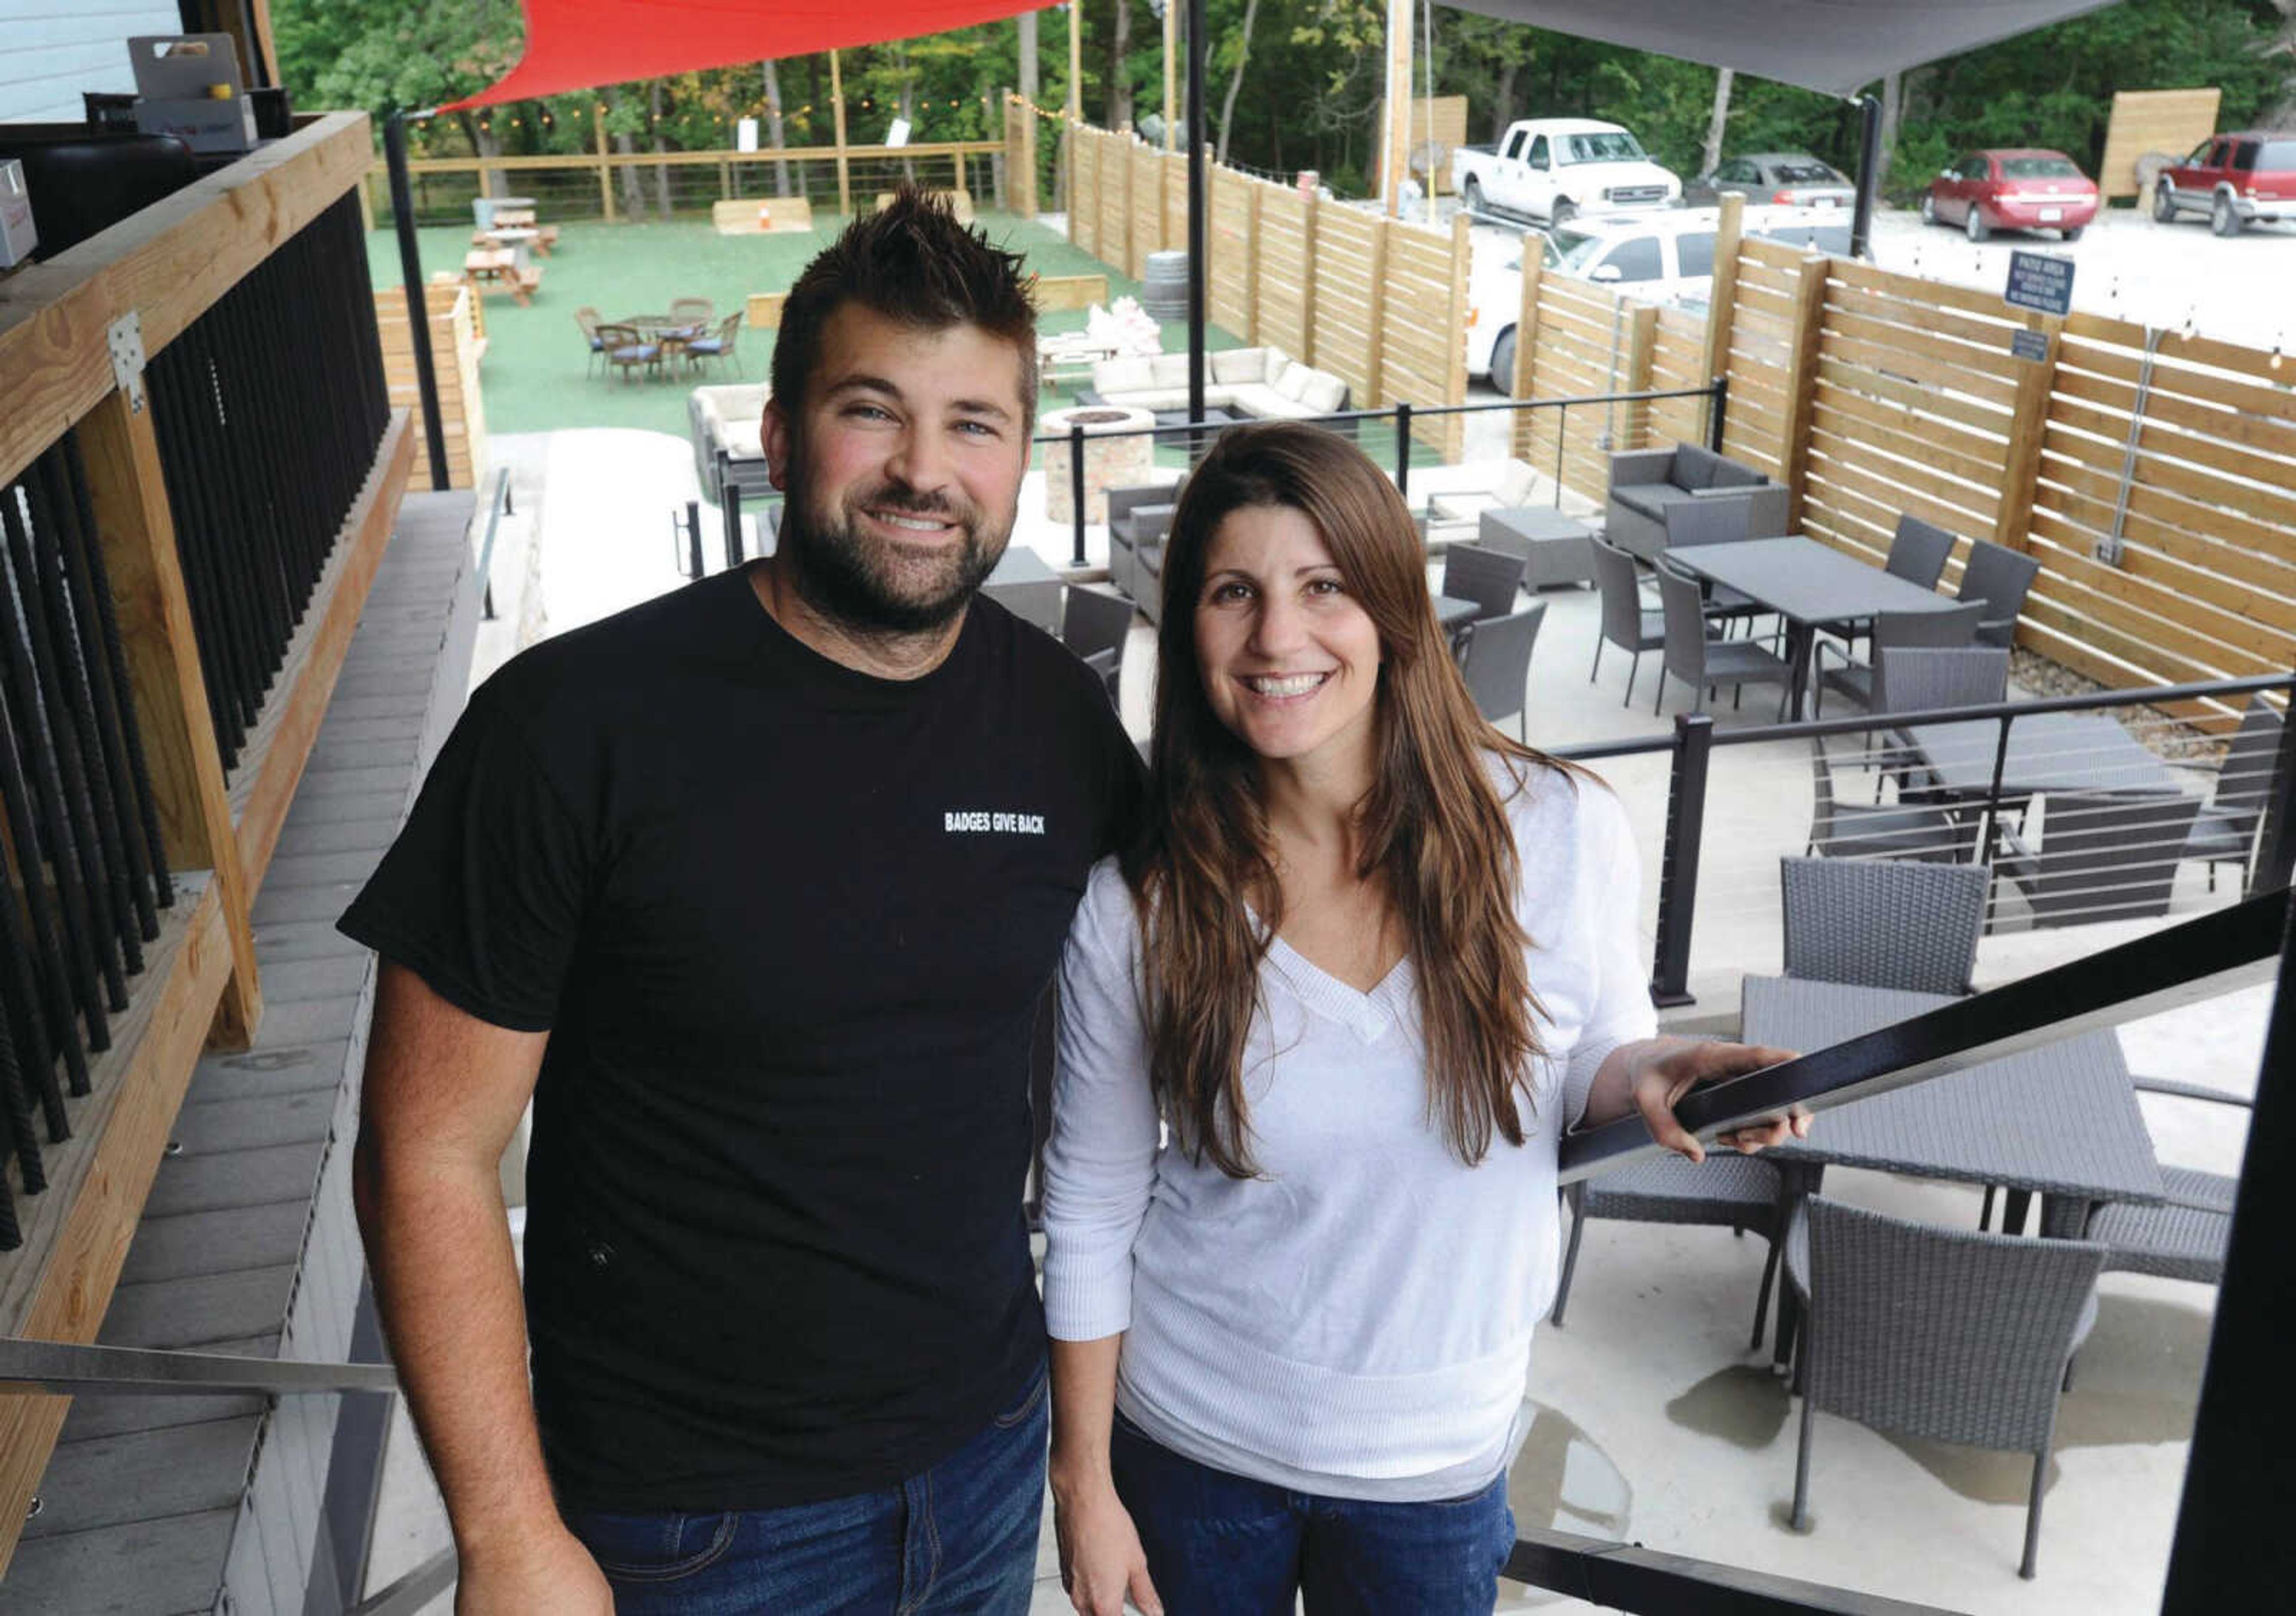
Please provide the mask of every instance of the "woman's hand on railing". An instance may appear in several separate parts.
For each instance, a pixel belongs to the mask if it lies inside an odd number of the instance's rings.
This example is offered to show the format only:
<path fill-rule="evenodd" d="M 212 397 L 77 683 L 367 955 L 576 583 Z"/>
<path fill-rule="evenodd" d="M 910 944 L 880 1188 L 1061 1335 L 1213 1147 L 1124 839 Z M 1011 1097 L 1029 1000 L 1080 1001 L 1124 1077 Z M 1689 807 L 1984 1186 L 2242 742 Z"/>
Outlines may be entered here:
<path fill-rule="evenodd" d="M 1065 1484 L 1063 1476 L 1054 1474 L 1052 1490 L 1062 1586 L 1078 1616 L 1124 1616 L 1127 1597 L 1144 1616 L 1161 1616 L 1162 1608 L 1152 1583 L 1137 1531 L 1111 1482 L 1103 1477 L 1086 1482 Z"/>
<path fill-rule="evenodd" d="M 1661 1038 L 1620 1046 L 1605 1060 L 1588 1105 L 1586 1121 L 1590 1125 L 1636 1111 L 1642 1116 L 1655 1142 L 1696 1163 L 1704 1160 L 1704 1146 L 1674 1117 L 1674 1106 L 1694 1087 L 1739 1076 L 1795 1058 L 1795 1051 L 1726 1042 Z M 1797 1106 L 1787 1114 L 1718 1135 L 1716 1143 L 1748 1153 L 1808 1136 L 1812 1115 Z"/>

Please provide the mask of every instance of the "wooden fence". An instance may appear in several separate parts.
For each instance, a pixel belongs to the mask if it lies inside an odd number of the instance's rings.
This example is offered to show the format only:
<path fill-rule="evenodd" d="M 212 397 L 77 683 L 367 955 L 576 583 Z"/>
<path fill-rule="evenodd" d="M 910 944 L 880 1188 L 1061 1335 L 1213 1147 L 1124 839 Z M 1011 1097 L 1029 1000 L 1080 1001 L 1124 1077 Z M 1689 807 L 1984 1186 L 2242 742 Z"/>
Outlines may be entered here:
<path fill-rule="evenodd" d="M 482 308 L 476 293 L 463 283 L 432 283 L 426 292 L 431 349 L 449 470 L 449 487 L 459 489 L 476 488 L 490 466 L 480 366 L 486 346 Z M 377 290 L 373 299 L 391 406 L 415 412 L 420 403 L 407 306 L 403 285 Z"/>
<path fill-rule="evenodd" d="M 1416 406 L 1465 401 L 1464 348 L 1452 335 L 1465 331 L 1469 258 L 1466 219 L 1439 228 L 1391 219 L 1212 164 L 1207 281 L 1210 319 L 1245 343 L 1269 344 L 1349 383 L 1352 408 L 1374 408 L 1406 400 Z M 1075 243 L 1136 279 L 1144 276 L 1149 253 L 1186 249 L 1187 158 L 1155 150 L 1134 135 L 1080 127 L 1076 132 L 1070 232 Z M 1413 425 L 1414 441 L 1454 460 L 1463 451 L 1464 422 L 1447 418 Z"/>

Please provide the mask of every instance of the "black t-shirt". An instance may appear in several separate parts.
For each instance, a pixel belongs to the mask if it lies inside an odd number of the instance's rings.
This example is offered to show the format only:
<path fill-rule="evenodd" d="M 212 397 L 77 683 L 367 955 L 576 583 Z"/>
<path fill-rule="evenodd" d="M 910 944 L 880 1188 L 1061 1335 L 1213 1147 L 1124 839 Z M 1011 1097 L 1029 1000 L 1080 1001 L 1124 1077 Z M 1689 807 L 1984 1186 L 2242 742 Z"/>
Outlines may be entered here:
<path fill-rule="evenodd" d="M 533 1106 L 525 1278 L 536 1403 L 553 1480 L 569 1505 L 607 1509 L 765 1508 L 870 1490 L 928 1467 L 972 1438 L 1024 1387 L 1044 1344 L 1021 1203 L 1029 1148 L 1026 1069 L 1033 1015 L 1093 862 L 1113 845 L 1138 801 L 1138 762 L 1095 676 L 1054 641 L 987 600 L 974 603 L 949 658 L 920 680 L 884 682 L 835 665 L 783 631 L 737 570 L 708 579 L 522 653 L 479 690 L 440 754 L 405 830 L 340 925 L 474 1016 L 550 1036 Z"/>

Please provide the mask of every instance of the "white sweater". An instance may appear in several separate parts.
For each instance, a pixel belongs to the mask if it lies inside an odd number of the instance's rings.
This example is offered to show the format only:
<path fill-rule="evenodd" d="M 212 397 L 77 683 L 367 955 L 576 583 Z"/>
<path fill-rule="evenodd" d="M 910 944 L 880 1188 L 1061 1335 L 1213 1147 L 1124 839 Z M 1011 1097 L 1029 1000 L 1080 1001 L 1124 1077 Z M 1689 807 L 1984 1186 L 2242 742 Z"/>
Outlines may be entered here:
<path fill-rule="evenodd" d="M 1134 902 L 1112 860 L 1095 868 L 1065 948 L 1054 1125 L 1045 1165 L 1046 1306 L 1054 1338 L 1089 1341 L 1124 1332 L 1118 1407 L 1160 1442 L 1201 1462 L 1271 1483 L 1327 1495 L 1403 1500 L 1455 1497 L 1486 1483 L 1505 1466 L 1527 1376 L 1530 1335 L 1556 1284 L 1556 1142 L 1582 1114 L 1597 1067 L 1612 1047 L 1655 1030 L 1638 928 L 1639 865 L 1622 808 L 1602 784 L 1538 770 L 1522 789 L 1494 761 L 1522 864 L 1516 910 L 1529 939 L 1529 979 L 1546 1012 L 1524 1146 L 1496 1138 L 1479 1168 L 1463 1166 L 1430 1116 L 1412 961 L 1366 995 L 1324 973 L 1277 938 L 1259 969 L 1260 999 L 1243 1051 L 1252 1152 L 1261 1176 L 1239 1181 L 1166 1144 L 1148 1082 Z"/>

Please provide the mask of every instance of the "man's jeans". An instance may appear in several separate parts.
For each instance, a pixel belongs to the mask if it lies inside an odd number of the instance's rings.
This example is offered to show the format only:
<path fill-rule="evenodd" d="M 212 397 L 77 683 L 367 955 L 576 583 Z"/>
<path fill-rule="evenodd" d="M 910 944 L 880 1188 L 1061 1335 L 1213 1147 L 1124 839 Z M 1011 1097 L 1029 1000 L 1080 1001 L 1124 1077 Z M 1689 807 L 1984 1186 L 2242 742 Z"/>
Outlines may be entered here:
<path fill-rule="evenodd" d="M 1496 1600 L 1497 1577 L 1514 1544 L 1514 1526 L 1503 1473 L 1480 1491 L 1456 1499 L 1419 1503 L 1367 1502 L 1295 1492 L 1198 1464 L 1154 1442 L 1119 1414 L 1111 1450 L 1115 1484 L 1140 1536 L 1158 1596 L 1172 1616 L 1292 1616 L 1302 1594 L 1308 1616 L 1488 1616 Z"/>
<path fill-rule="evenodd" d="M 1046 1375 L 1041 1369 L 1023 1399 L 956 1454 L 894 1489 L 808 1505 L 758 1512 L 639 1515 L 569 1511 L 568 1525 L 593 1553 L 612 1586 L 619 1616 L 1024 1616 L 1031 1598 L 1044 1489 L 1048 1425 Z"/>

